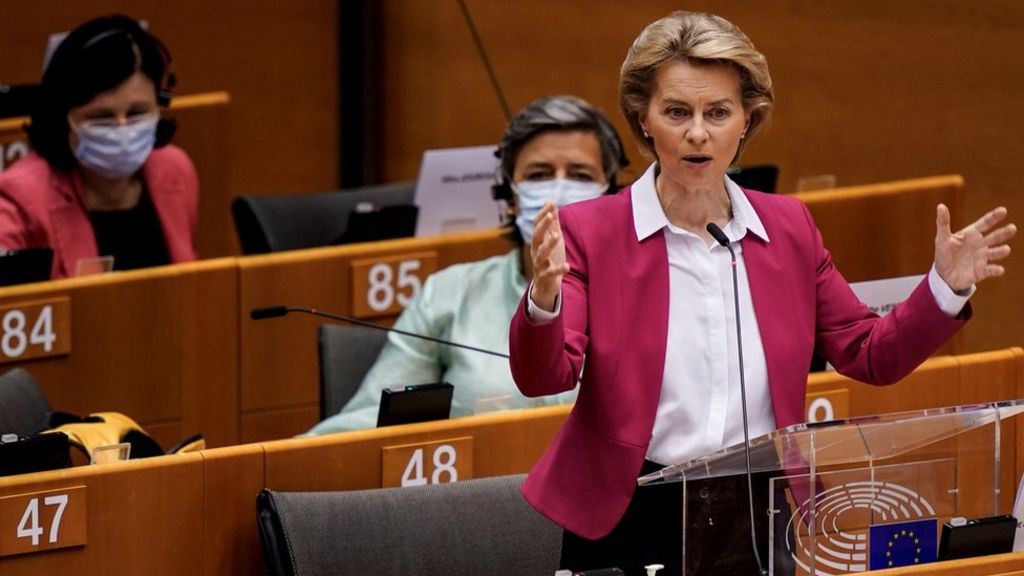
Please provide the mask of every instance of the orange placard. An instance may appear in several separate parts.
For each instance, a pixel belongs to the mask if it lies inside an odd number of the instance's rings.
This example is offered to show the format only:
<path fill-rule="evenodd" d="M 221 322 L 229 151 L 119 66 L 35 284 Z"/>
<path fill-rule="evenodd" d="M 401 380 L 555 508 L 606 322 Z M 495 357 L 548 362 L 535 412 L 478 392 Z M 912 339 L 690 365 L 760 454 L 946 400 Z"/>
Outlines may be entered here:
<path fill-rule="evenodd" d="M 50 299 L 17 303 L 0 306 L 0 364 L 37 358 L 64 355 L 71 353 L 71 305 L 68 296 Z"/>
<path fill-rule="evenodd" d="M 0 556 L 41 552 L 54 549 L 86 545 L 87 539 L 86 486 L 75 486 L 67 488 L 4 497 L 0 499 Z"/>
<path fill-rule="evenodd" d="M 398 314 L 420 290 L 428 275 L 437 270 L 438 256 L 436 251 L 426 251 L 385 256 L 379 258 L 356 260 L 351 263 L 352 276 L 352 315 L 361 318 Z"/>
<path fill-rule="evenodd" d="M 808 423 L 820 422 L 829 420 L 844 419 L 849 417 L 849 390 L 844 388 L 819 393 L 807 394 L 806 419 Z"/>
<path fill-rule="evenodd" d="M 382 487 L 402 487 L 453 482 L 472 478 L 473 468 L 473 437 L 460 437 L 437 441 L 386 447 L 382 448 Z"/>

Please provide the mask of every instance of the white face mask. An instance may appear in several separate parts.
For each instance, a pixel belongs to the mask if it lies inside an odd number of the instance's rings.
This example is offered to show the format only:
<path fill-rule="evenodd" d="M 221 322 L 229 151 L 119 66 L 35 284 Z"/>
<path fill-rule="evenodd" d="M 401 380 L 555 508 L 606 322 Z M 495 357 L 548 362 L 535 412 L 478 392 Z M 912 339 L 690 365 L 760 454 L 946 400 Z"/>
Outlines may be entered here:
<path fill-rule="evenodd" d="M 598 197 L 607 189 L 609 185 L 593 182 L 585 182 L 563 179 L 552 179 L 540 181 L 522 181 L 511 185 L 517 196 L 516 200 L 519 211 L 516 217 L 516 224 L 522 235 L 524 243 L 528 245 L 532 242 L 536 217 L 548 199 L 553 200 L 559 208 L 580 201 Z"/>
<path fill-rule="evenodd" d="M 105 178 L 118 179 L 130 177 L 142 167 L 154 147 L 159 116 L 155 114 L 140 121 L 122 125 L 107 126 L 97 125 L 72 125 L 77 137 L 77 143 L 73 150 L 73 154 L 82 165 Z"/>

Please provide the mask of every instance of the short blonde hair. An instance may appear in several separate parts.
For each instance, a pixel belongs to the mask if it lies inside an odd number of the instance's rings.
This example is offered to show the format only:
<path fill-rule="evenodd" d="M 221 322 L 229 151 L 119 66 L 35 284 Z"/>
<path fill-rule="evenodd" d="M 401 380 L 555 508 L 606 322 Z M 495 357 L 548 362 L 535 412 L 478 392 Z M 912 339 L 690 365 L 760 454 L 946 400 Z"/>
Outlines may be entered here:
<path fill-rule="evenodd" d="M 652 143 L 644 135 L 640 120 L 647 111 L 651 98 L 657 87 L 657 74 L 663 65 L 674 62 L 690 62 L 694 64 L 723 64 L 732 66 L 739 72 L 743 106 L 749 118 L 749 126 L 733 161 L 739 158 L 746 144 L 769 120 L 774 101 L 772 83 L 765 57 L 754 46 L 743 32 L 728 20 L 714 14 L 677 11 L 648 25 L 634 41 L 620 69 L 619 97 L 621 109 L 645 156 L 655 158 Z"/>

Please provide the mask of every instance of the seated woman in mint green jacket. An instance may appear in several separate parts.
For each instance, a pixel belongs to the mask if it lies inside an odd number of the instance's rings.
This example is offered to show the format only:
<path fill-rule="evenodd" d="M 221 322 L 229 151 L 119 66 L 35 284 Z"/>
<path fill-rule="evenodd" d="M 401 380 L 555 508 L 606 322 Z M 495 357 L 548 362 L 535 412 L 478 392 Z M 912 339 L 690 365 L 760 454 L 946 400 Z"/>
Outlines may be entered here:
<path fill-rule="evenodd" d="M 449 267 L 430 276 L 396 322 L 397 329 L 500 352 L 508 353 L 508 325 L 532 275 L 532 262 L 528 253 L 535 217 L 548 198 L 561 206 L 615 191 L 615 175 L 627 163 L 617 131 L 605 117 L 587 102 L 571 96 L 552 96 L 533 101 L 510 121 L 497 152 L 501 165 L 493 191 L 495 199 L 506 201 L 509 207 L 509 228 L 517 247 L 504 255 Z M 454 386 L 451 416 L 457 417 L 498 410 L 524 408 L 573 402 L 576 391 L 540 398 L 527 398 L 518 391 L 512 378 L 507 359 L 390 333 L 385 347 L 352 399 L 339 413 L 320 422 L 307 434 L 319 434 L 375 427 L 382 390 L 395 385 L 447 382 Z"/>

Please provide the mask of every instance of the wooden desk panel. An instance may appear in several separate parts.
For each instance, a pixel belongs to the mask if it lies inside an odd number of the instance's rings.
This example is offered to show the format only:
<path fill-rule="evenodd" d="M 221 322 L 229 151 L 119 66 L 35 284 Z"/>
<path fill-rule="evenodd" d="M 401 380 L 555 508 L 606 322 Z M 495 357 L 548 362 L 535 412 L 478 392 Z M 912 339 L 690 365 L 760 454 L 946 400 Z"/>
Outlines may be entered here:
<path fill-rule="evenodd" d="M 846 416 L 838 413 L 836 417 L 852 417 L 957 405 L 959 397 L 960 378 L 959 365 L 955 356 L 938 356 L 927 360 L 916 370 L 898 383 L 888 386 L 875 386 L 858 382 L 832 371 L 811 374 L 808 379 L 808 395 L 819 394 L 835 390 L 849 390 L 849 412 Z"/>
<path fill-rule="evenodd" d="M 382 447 L 435 441 L 466 436 L 474 438 L 474 478 L 528 472 L 570 412 L 571 406 L 556 406 L 475 416 L 449 420 L 263 443 L 266 453 L 266 486 L 276 490 L 355 490 L 381 487 L 381 451 Z"/>
<path fill-rule="evenodd" d="M 79 414 L 108 410 L 122 411 L 149 429 L 165 448 L 181 439 L 181 435 L 204 431 L 212 445 L 237 442 L 236 315 L 237 286 L 234 259 L 222 259 L 105 275 L 63 280 L 0 289 L 0 304 L 14 303 L 46 297 L 65 296 L 71 299 L 72 345 L 71 355 L 5 365 L 4 369 L 21 364 L 40 382 L 49 400 L 56 409 Z"/>
<path fill-rule="evenodd" d="M 1024 552 L 998 555 L 935 563 L 911 567 L 895 568 L 870 572 L 879 576 L 916 576 L 920 575 L 937 576 L 1000 576 L 1024 574 Z"/>
<path fill-rule="evenodd" d="M 958 174 L 792 194 L 808 206 L 836 265 L 848 281 L 853 282 L 927 273 L 934 259 L 935 207 L 940 201 L 948 206 L 954 219 L 952 228 L 956 230 L 966 222 L 964 180 Z"/>
<path fill-rule="evenodd" d="M 343 490 L 376 488 L 381 483 L 381 451 L 383 447 L 472 436 L 474 444 L 474 478 L 528 471 L 555 434 L 571 408 L 562 406 L 521 411 L 496 413 L 452 420 L 208 450 L 198 453 L 112 465 L 0 478 L 0 496 L 29 493 L 68 485 L 87 485 L 91 509 L 103 513 L 90 521 L 102 523 L 100 527 L 89 526 L 89 545 L 83 549 L 0 559 L 0 573 L 39 574 L 66 571 L 68 565 L 86 574 L 103 572 L 92 568 L 114 560 L 120 572 L 151 574 L 262 574 L 263 564 L 255 520 L 254 496 L 264 486 L 279 490 Z M 1020 364 L 1024 351 L 1017 348 L 957 358 L 934 358 L 892 390 L 903 389 L 916 398 L 905 399 L 883 411 L 918 407 L 920 394 L 927 385 L 961 394 L 958 388 L 986 378 L 993 395 L 1019 385 L 1019 373 L 1006 367 Z M 890 571 L 885 574 L 996 574 L 1016 569 L 1017 565 L 1004 563 L 1005 556 L 929 566 L 932 571 Z M 827 374 L 813 376 L 812 390 L 831 385 L 850 386 L 840 375 Z M 855 393 L 851 407 L 858 411 L 875 405 L 860 403 L 858 398 L 889 389 L 872 387 Z M 131 546 L 125 546 L 125 534 L 132 534 Z"/>
<path fill-rule="evenodd" d="M 159 575 L 168 574 L 203 574 L 203 556 L 197 552 L 204 547 L 204 525 L 203 458 L 196 453 L 98 466 L 85 466 L 66 470 L 0 478 L 0 497 L 84 485 L 87 491 L 87 545 L 79 547 L 0 558 L 0 573 L 27 576 L 61 574 L 102 575 L 115 573 Z"/>
<path fill-rule="evenodd" d="M 929 271 L 934 259 L 935 208 L 938 203 L 947 204 L 953 217 L 952 230 L 966 224 L 966 196 L 963 178 L 959 175 L 946 175 L 792 194 L 808 206 L 836 266 L 849 282 L 855 282 L 924 274 Z M 963 329 L 939 350 L 938 354 L 960 354 L 966 352 Z"/>
<path fill-rule="evenodd" d="M 244 257 L 238 259 L 241 291 L 239 312 L 240 326 L 241 437 L 249 441 L 275 439 L 303 432 L 316 422 L 316 408 L 319 403 L 319 385 L 317 343 L 317 327 L 326 320 L 302 314 L 293 314 L 283 318 L 255 321 L 248 317 L 253 308 L 278 305 L 306 306 L 346 315 L 352 314 L 351 272 L 349 267 L 353 261 L 428 251 L 437 252 L 439 267 L 480 259 L 508 251 L 511 247 L 499 229 L 422 238 L 416 238 Z M 296 427 L 284 430 L 277 426 L 267 428 L 262 414 L 281 411 L 292 412 Z M 390 318 L 381 318 L 382 323 L 388 323 Z"/>
<path fill-rule="evenodd" d="M 205 506 L 204 559 L 205 574 L 211 575 L 230 574 L 234 575 L 249 574 L 256 576 L 265 574 L 256 518 L 256 495 L 265 487 L 264 468 L 264 450 L 261 444 L 246 445 L 201 451 L 204 473 Z"/>
<path fill-rule="evenodd" d="M 229 137 L 228 107 L 230 103 L 230 97 L 226 91 L 175 97 L 167 116 L 176 119 L 178 126 L 173 142 L 187 152 L 194 164 L 198 175 L 200 188 L 197 231 L 195 246 L 200 259 L 236 255 L 240 253 L 230 209 L 232 197 L 228 184 L 231 156 L 228 145 Z"/>

